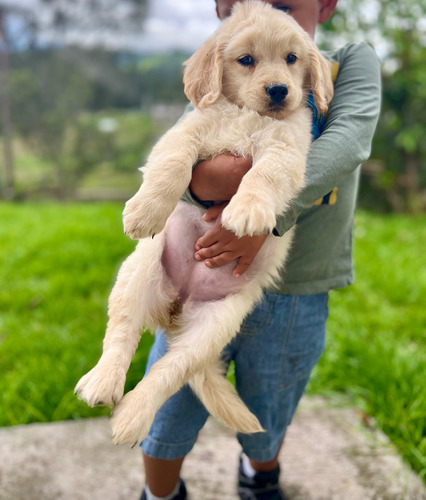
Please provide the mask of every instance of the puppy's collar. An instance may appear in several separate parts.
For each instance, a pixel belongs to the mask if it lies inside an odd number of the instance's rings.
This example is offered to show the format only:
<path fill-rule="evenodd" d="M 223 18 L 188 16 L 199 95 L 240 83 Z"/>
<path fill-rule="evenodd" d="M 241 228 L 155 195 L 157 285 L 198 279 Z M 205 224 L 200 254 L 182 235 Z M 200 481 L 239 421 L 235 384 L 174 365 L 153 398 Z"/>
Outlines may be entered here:
<path fill-rule="evenodd" d="M 314 101 L 312 90 L 310 90 L 307 102 L 307 106 L 312 109 L 313 115 L 312 130 L 313 140 L 315 140 L 321 135 L 324 130 L 327 117 L 327 114 L 319 113 Z M 329 62 L 330 67 L 331 77 L 333 84 L 335 84 L 338 76 L 340 66 L 338 62 L 333 62 Z"/>
<path fill-rule="evenodd" d="M 326 115 L 318 112 L 318 110 L 315 104 L 313 95 L 312 90 L 310 90 L 307 102 L 307 106 L 311 109 L 313 114 L 312 121 L 312 127 L 311 132 L 314 140 L 318 139 L 324 130 L 326 121 Z"/>

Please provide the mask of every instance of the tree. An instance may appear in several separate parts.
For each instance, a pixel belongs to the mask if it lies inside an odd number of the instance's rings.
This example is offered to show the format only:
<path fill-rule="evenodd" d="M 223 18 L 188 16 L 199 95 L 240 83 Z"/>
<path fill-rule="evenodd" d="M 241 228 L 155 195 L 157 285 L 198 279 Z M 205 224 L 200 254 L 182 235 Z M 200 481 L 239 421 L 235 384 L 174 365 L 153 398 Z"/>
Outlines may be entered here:
<path fill-rule="evenodd" d="M 9 15 L 19 16 L 24 27 L 25 41 L 28 46 L 64 46 L 72 41 L 73 45 L 94 46 L 108 45 L 117 33 L 124 33 L 140 32 L 147 8 L 147 0 L 124 0 L 117 2 L 110 0 L 41 0 L 40 8 L 35 9 L 31 3 L 0 0 L 0 67 L 1 71 L 0 88 L 1 121 L 5 154 L 5 188 L 9 194 L 13 192 L 13 175 L 10 91 L 9 54 L 14 44 L 20 45 L 7 34 L 7 20 Z M 64 171 L 60 159 L 60 151 L 69 122 L 81 108 L 87 97 L 83 88 L 78 89 L 78 84 L 71 73 L 65 69 L 68 78 L 60 78 L 56 83 L 52 77 L 44 81 L 56 89 L 47 101 L 48 107 L 42 123 L 44 127 L 35 129 L 32 139 L 43 141 L 39 145 L 55 161 L 58 185 L 63 192 L 65 187 Z M 45 92 L 45 88 L 29 89 L 27 80 L 24 91 Z M 58 85 L 62 86 L 58 94 Z M 29 120 L 25 129 L 31 124 Z"/>
<path fill-rule="evenodd" d="M 417 212 L 426 210 L 426 124 L 426 67 L 424 63 L 426 59 L 426 3 L 409 0 L 403 2 L 392 0 L 341 0 L 337 12 L 324 27 L 321 39 L 323 45 L 337 45 L 342 43 L 342 33 L 346 33 L 346 41 L 363 39 L 371 43 L 376 49 L 383 63 L 382 79 L 383 83 L 383 98 L 382 111 L 373 146 L 372 156 L 374 168 L 370 168 L 371 178 L 367 189 L 383 200 L 389 210 Z"/>
<path fill-rule="evenodd" d="M 0 120 L 3 139 L 4 163 L 4 186 L 0 185 L 2 193 L 5 198 L 12 198 L 14 194 L 14 168 L 12 146 L 12 135 L 11 114 L 10 103 L 9 68 L 9 58 L 8 43 L 5 26 L 5 11 L 0 7 Z"/>
<path fill-rule="evenodd" d="M 43 51 L 37 58 L 37 70 L 35 71 L 30 67 L 24 67 L 12 70 L 10 75 L 12 86 L 12 107 L 15 118 L 15 127 L 25 141 L 41 156 L 53 161 L 55 168 L 55 181 L 56 191 L 60 196 L 66 193 L 70 178 L 65 170 L 63 153 L 67 135 L 73 127 L 77 120 L 79 115 L 90 99 L 92 89 L 88 81 L 84 76 L 70 54 L 74 49 L 62 49 L 59 54 L 49 51 Z"/>

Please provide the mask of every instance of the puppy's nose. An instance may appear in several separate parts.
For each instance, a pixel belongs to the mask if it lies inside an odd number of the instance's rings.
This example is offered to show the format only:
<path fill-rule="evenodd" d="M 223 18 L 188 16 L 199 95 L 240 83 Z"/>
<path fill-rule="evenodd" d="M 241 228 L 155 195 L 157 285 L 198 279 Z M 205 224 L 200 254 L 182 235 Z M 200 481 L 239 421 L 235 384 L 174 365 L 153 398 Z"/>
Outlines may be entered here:
<path fill-rule="evenodd" d="M 288 88 L 285 84 L 280 85 L 274 84 L 269 86 L 265 88 L 267 96 L 271 99 L 271 101 L 277 104 L 281 103 L 286 97 L 288 94 Z"/>

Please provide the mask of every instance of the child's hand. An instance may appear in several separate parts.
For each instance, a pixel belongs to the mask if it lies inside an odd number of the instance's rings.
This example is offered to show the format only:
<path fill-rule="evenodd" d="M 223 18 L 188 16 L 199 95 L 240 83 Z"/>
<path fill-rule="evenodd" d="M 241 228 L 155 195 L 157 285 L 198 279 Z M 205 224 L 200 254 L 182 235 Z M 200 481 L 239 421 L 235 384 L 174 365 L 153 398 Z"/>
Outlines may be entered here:
<path fill-rule="evenodd" d="M 262 246 L 268 235 L 245 236 L 238 238 L 233 232 L 226 229 L 222 226 L 220 216 L 227 203 L 222 204 L 211 207 L 207 212 L 203 218 L 207 221 L 216 221 L 213 227 L 209 230 L 196 242 L 195 247 L 196 251 L 194 255 L 195 259 L 200 261 L 205 259 L 205 263 L 208 267 L 213 268 L 221 266 L 238 259 L 238 263 L 233 272 L 233 277 L 238 277 L 246 271 L 253 261 Z"/>

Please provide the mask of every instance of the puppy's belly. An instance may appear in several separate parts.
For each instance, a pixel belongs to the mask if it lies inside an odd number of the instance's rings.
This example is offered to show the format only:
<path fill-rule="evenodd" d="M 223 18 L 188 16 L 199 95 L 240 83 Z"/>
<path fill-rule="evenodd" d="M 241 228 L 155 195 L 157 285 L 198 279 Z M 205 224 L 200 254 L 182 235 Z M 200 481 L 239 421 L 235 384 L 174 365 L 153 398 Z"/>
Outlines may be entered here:
<path fill-rule="evenodd" d="M 211 269 L 207 267 L 203 261 L 196 261 L 194 257 L 196 241 L 213 225 L 202 221 L 202 215 L 206 212 L 195 206 L 180 202 L 169 218 L 166 227 L 165 243 L 162 258 L 162 264 L 173 285 L 178 290 L 180 302 L 184 303 L 188 300 L 199 302 L 223 299 L 230 293 L 239 292 L 248 281 L 245 274 L 238 278 L 233 278 L 232 273 L 237 261 L 232 262 L 220 267 Z"/>

